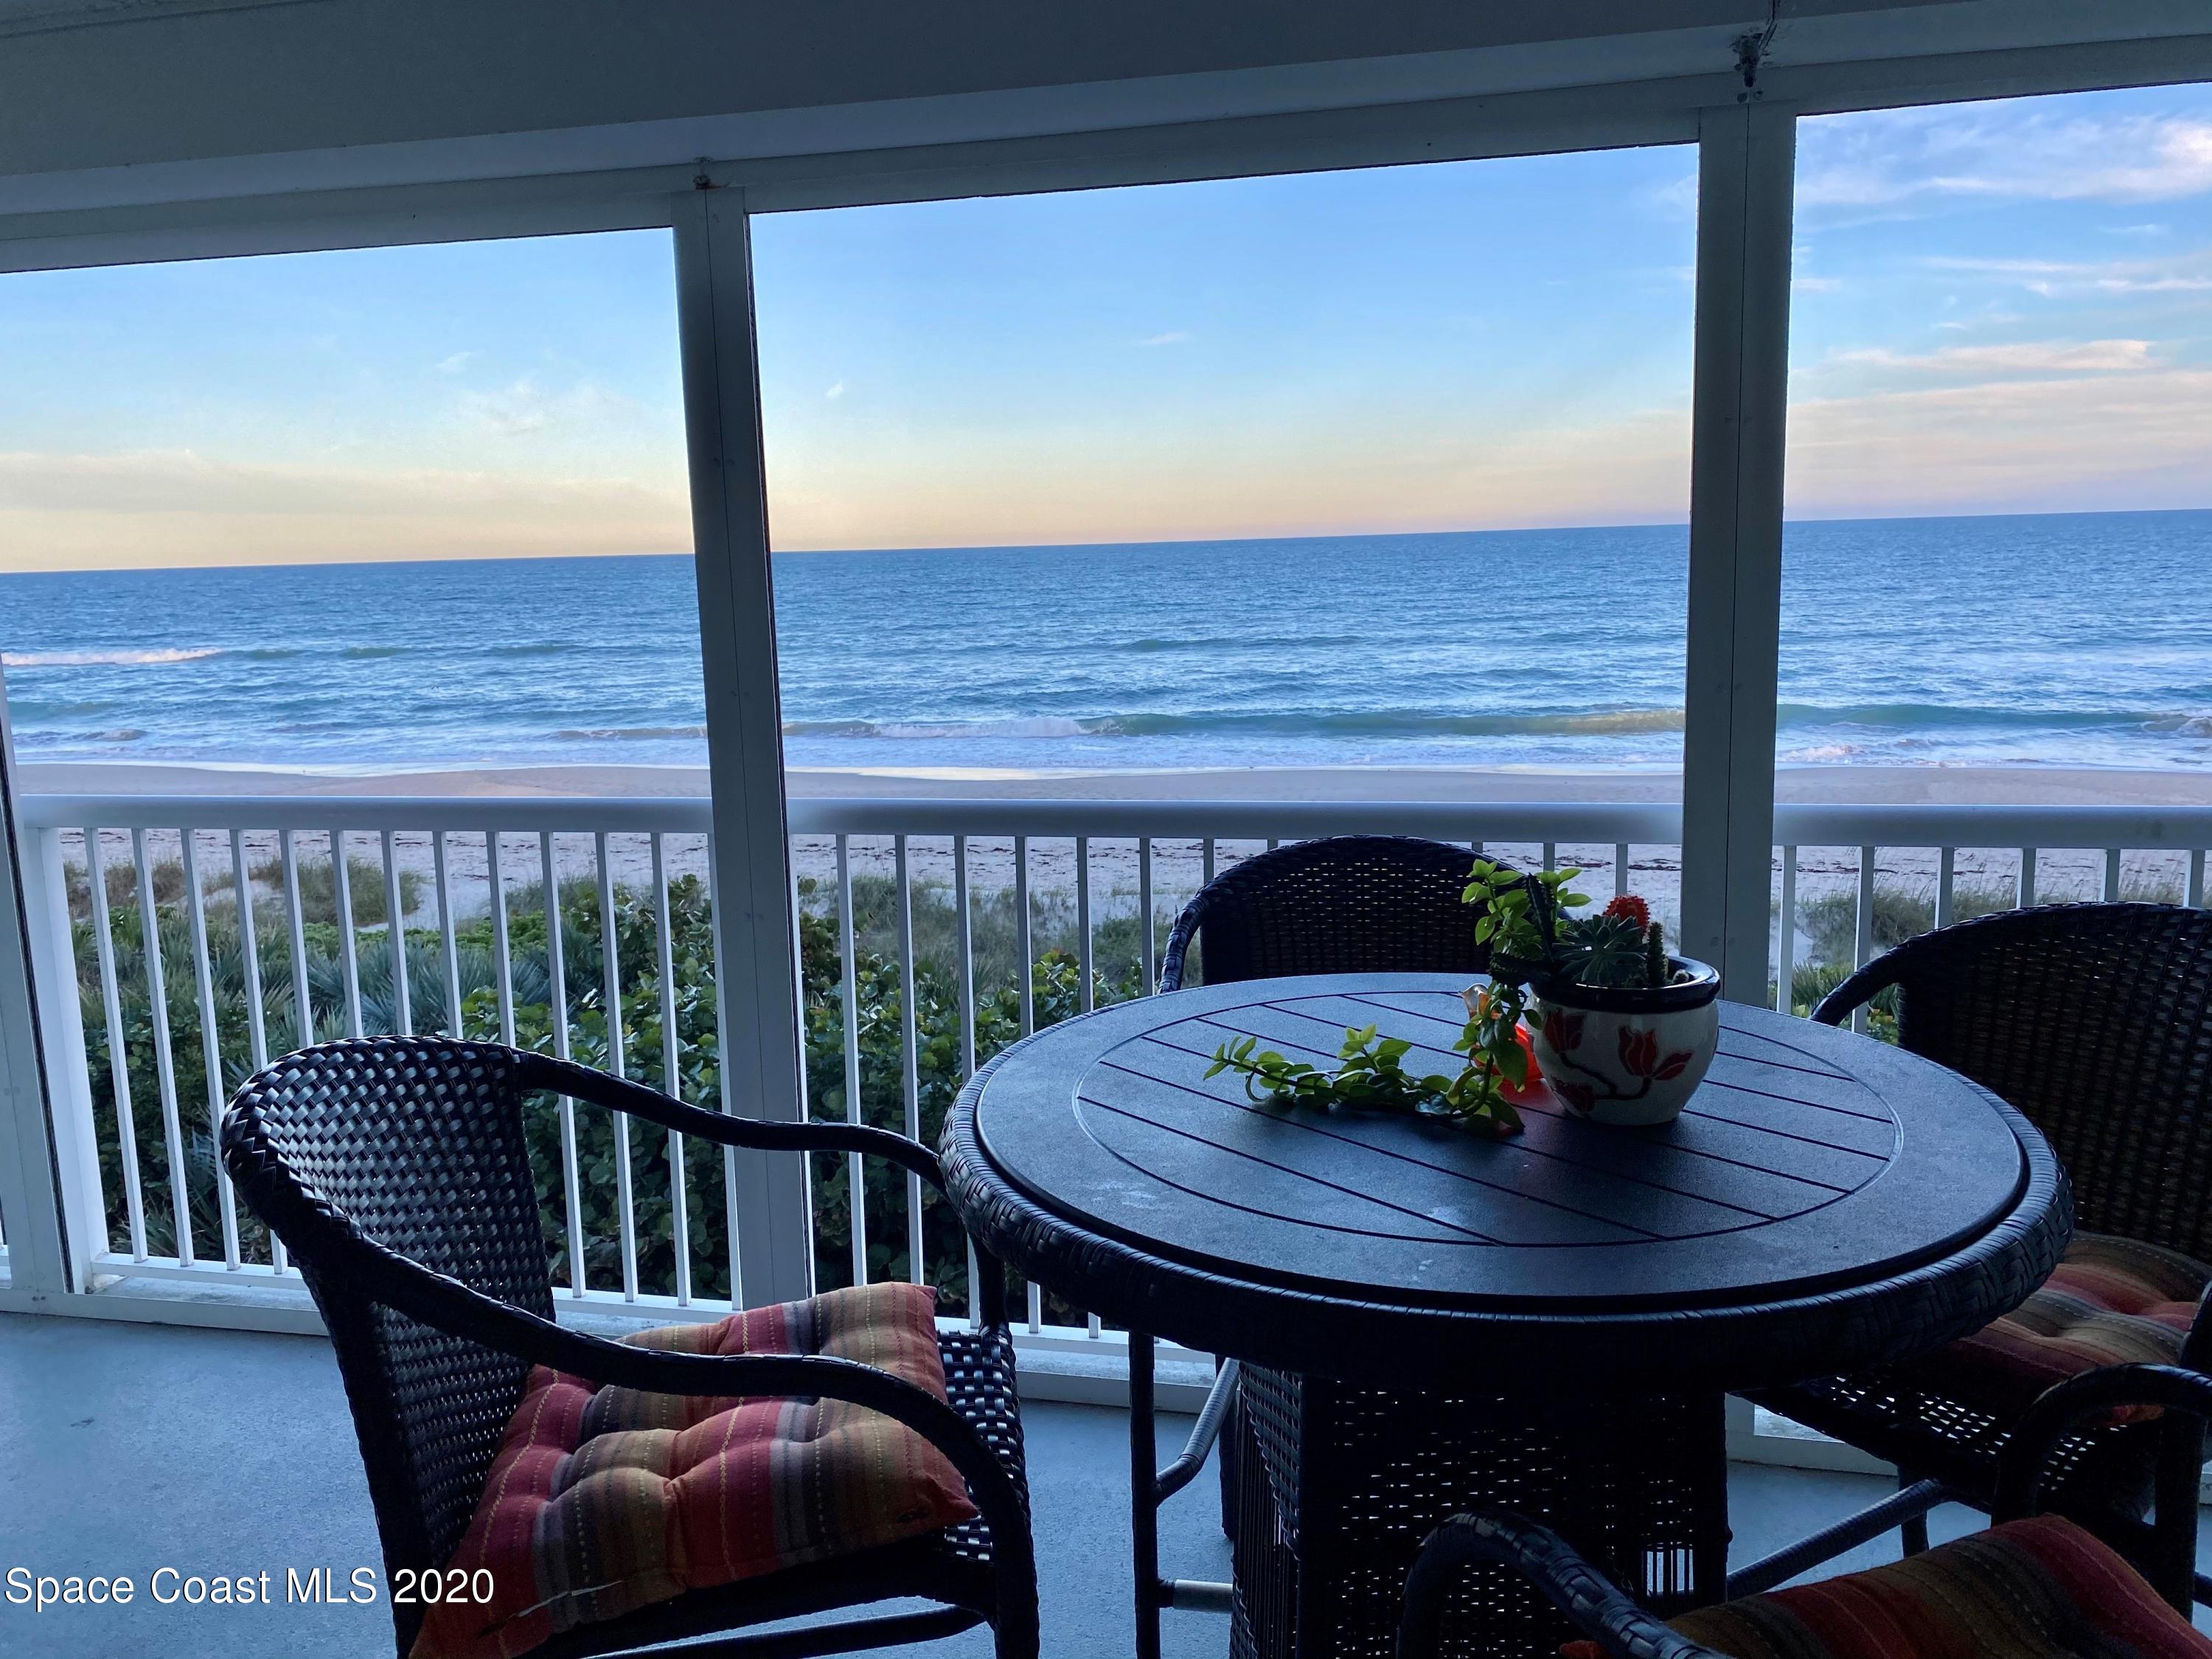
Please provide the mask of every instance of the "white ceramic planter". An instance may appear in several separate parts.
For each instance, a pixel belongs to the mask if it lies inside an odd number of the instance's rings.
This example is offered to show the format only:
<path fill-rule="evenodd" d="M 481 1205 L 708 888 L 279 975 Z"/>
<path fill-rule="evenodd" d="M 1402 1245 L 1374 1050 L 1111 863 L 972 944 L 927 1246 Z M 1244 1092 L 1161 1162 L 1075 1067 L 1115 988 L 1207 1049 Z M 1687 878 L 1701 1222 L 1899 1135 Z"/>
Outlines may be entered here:
<path fill-rule="evenodd" d="M 1707 964 L 1675 957 L 1674 967 L 1689 978 L 1658 989 L 1593 987 L 1549 981 L 1533 985 L 1528 1024 L 1539 1066 L 1553 1091 L 1572 1112 L 1601 1123 L 1642 1127 L 1671 1121 L 1704 1078 L 1714 1054 L 1718 1031 L 1718 975 Z"/>

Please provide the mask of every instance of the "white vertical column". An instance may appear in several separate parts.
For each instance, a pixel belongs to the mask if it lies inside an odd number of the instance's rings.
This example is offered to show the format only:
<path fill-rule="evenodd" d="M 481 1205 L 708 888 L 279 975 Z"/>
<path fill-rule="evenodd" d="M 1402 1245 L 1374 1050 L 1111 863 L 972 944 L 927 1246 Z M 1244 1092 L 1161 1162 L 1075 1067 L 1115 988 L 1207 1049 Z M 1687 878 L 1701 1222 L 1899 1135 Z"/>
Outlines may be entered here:
<path fill-rule="evenodd" d="M 1766 1000 L 1773 806 L 1795 120 L 1789 108 L 1751 103 L 1705 112 L 1701 121 L 1685 748 L 1682 941 L 1686 951 L 1720 968 L 1724 996 L 1751 1004 Z"/>
<path fill-rule="evenodd" d="M 770 565 L 746 207 L 738 190 L 700 190 L 676 204 L 676 263 L 713 806 L 712 867 L 723 1110 L 786 1121 L 800 1121 L 799 1022 Z M 805 1296 L 812 1287 L 811 1224 L 805 1159 L 797 1154 L 748 1154 L 738 1159 L 738 1300 L 749 1305 Z"/>
<path fill-rule="evenodd" d="M 58 833 L 29 831 L 18 823 L 12 735 L 6 719 L 4 682 L 0 682 L 0 1211 L 4 1209 L 11 1286 L 33 1304 L 84 1289 L 91 1255 L 105 1232 L 70 923 Z"/>

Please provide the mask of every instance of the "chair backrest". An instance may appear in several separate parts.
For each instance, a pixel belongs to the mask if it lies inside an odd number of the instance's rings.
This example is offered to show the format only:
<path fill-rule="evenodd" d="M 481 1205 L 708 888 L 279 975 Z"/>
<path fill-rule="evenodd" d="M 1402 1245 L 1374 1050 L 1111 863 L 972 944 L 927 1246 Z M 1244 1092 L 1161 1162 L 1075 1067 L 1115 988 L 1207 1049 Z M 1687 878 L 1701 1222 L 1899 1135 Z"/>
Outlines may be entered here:
<path fill-rule="evenodd" d="M 550 1319 L 553 1310 L 548 1254 L 524 1131 L 525 1073 L 533 1058 L 501 1047 L 430 1037 L 382 1037 L 319 1045 L 283 1058 L 248 1080 L 234 1098 L 222 1126 L 224 1163 L 251 1206 L 285 1243 L 329 1327 L 357 1431 L 389 1569 L 443 1567 L 463 1535 L 528 1373 L 526 1363 L 401 1316 L 349 1284 L 333 1250 L 349 1234 L 365 1237 L 476 1291 Z M 404 1650 L 420 1610 L 395 1607 Z"/>
<path fill-rule="evenodd" d="M 1194 898 L 1175 924 L 1163 977 L 1163 989 L 1181 985 L 1183 950 L 1194 938 L 1201 945 L 1205 981 L 1221 983 L 1279 975 L 1345 972 L 1427 971 L 1476 974 L 1487 969 L 1488 951 L 1474 940 L 1476 915 L 1461 900 L 1475 855 L 1463 846 L 1407 836 L 1346 836 L 1297 842 L 1255 855 L 1219 875 Z"/>
<path fill-rule="evenodd" d="M 1909 940 L 1867 971 L 1867 980 L 1894 979 L 1901 1045 L 1963 1073 L 2014 1105 L 2048 1136 L 2070 1178 L 2080 1226 L 2165 1246 L 2212 1262 L 2212 912 L 2162 904 L 2101 903 L 2039 907 L 1984 917 Z M 1848 983 L 1820 1010 L 1822 1018 L 1838 1018 L 1866 994 L 1842 998 Z"/>

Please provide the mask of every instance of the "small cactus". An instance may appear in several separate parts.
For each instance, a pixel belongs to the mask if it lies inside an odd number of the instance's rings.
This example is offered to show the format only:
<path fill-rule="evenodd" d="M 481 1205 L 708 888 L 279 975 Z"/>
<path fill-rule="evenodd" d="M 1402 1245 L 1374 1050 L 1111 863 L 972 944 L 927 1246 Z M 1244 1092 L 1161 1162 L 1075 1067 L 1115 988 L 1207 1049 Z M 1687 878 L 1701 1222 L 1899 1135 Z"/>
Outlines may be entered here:
<path fill-rule="evenodd" d="M 1672 972 L 1662 924 L 1653 921 L 1645 936 L 1646 974 L 1648 985 L 1653 988 L 1662 988 L 1670 982 Z"/>

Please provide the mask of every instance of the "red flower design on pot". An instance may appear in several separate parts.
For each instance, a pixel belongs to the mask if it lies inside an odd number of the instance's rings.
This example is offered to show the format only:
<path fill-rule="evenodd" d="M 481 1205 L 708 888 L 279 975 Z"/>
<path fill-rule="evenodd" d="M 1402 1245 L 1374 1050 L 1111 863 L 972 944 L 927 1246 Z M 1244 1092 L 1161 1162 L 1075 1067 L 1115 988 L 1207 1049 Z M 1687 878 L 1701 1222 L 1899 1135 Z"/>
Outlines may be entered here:
<path fill-rule="evenodd" d="M 1573 1109 L 1579 1114 L 1589 1114 L 1595 1102 L 1595 1090 L 1589 1084 L 1572 1079 L 1554 1078 L 1550 1080 L 1552 1090 Z"/>
<path fill-rule="evenodd" d="M 1540 1021 L 1544 1036 L 1554 1050 L 1561 1054 L 1571 1053 L 1580 1046 L 1587 1020 L 1586 1014 L 1570 1012 L 1559 1007 L 1547 1007 L 1542 1011 Z"/>
<path fill-rule="evenodd" d="M 1620 1062 L 1624 1071 L 1632 1077 L 1650 1078 L 1655 1075 L 1657 1066 L 1657 1037 L 1656 1032 L 1648 1029 L 1623 1025 L 1617 1030 Z"/>

